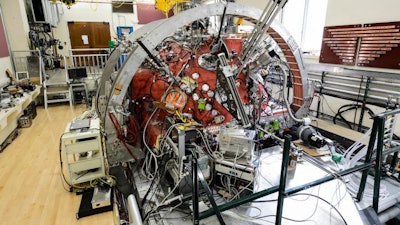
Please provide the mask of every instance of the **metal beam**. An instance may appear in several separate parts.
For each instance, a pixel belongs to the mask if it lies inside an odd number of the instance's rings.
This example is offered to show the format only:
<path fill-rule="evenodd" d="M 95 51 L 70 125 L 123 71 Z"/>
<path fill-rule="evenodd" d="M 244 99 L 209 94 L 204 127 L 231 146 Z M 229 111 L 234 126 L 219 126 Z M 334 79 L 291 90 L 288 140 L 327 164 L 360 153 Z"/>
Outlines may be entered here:
<path fill-rule="evenodd" d="M 306 64 L 306 67 L 308 71 L 325 71 L 329 73 L 330 74 L 337 74 L 359 76 L 365 76 L 381 78 L 395 79 L 399 79 L 400 73 L 388 72 L 384 72 L 372 71 L 356 69 L 351 69 L 343 67 L 337 66 L 333 66 L 325 64 Z"/>
<path fill-rule="evenodd" d="M 218 209 L 222 212 L 236 207 L 253 201 L 262 197 L 269 195 L 278 191 L 279 190 L 279 186 L 277 185 L 259 192 L 248 195 L 242 198 L 237 199 L 232 201 L 218 206 Z M 199 213 L 199 219 L 203 219 L 211 216 L 215 214 L 214 209 L 210 209 Z"/>
<path fill-rule="evenodd" d="M 300 191 L 305 190 L 323 183 L 336 179 L 339 177 L 345 176 L 352 173 L 359 171 L 363 171 L 373 167 L 373 163 L 366 163 L 361 165 L 345 170 L 335 173 L 329 174 L 329 175 L 311 182 L 295 187 L 289 188 L 286 191 L 286 195 L 290 195 L 296 193 Z"/>
<path fill-rule="evenodd" d="M 278 200 L 276 217 L 275 224 L 277 225 L 281 225 L 282 219 L 283 210 L 283 206 L 285 195 L 287 172 L 289 164 L 289 156 L 291 147 L 290 144 L 291 137 L 292 136 L 289 135 L 285 136 L 282 162 L 281 167 L 280 181 L 279 188 Z"/>
<path fill-rule="evenodd" d="M 377 121 L 378 123 L 378 130 L 377 147 L 376 151 L 375 170 L 374 182 L 373 203 L 373 209 L 378 213 L 379 202 L 380 186 L 381 179 L 382 159 L 382 154 L 384 143 L 385 122 L 385 117 L 378 117 Z"/>

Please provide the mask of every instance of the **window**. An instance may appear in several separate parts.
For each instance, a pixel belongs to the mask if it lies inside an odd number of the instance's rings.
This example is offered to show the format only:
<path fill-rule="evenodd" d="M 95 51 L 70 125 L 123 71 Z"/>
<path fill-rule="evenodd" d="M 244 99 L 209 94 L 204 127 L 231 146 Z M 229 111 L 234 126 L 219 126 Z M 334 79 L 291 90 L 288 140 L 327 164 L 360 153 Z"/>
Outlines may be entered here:
<path fill-rule="evenodd" d="M 317 53 L 321 52 L 320 51 L 322 40 L 323 30 L 325 23 L 327 4 L 328 0 L 298 0 L 294 1 L 288 1 L 287 5 L 284 7 L 281 18 L 281 22 L 289 32 L 294 38 L 301 48 L 303 52 Z"/>

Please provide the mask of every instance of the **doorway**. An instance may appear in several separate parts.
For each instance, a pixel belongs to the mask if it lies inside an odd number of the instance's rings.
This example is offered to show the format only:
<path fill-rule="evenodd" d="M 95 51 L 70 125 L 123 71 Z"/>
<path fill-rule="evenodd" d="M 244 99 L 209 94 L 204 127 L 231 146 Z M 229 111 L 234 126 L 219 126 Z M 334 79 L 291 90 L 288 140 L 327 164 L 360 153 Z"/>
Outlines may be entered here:
<path fill-rule="evenodd" d="M 71 44 L 71 49 L 77 49 L 100 48 L 108 48 L 108 43 L 111 39 L 110 31 L 110 27 L 108 22 L 83 22 L 69 21 L 68 26 Z M 89 52 L 85 52 L 86 55 Z M 73 53 L 76 54 L 76 52 Z"/>

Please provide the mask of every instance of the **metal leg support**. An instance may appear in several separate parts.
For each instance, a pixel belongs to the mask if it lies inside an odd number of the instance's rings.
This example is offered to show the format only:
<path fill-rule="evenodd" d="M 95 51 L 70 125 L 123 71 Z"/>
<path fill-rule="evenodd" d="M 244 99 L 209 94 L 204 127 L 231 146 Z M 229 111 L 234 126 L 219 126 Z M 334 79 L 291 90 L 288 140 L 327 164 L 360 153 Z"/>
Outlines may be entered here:
<path fill-rule="evenodd" d="M 385 121 L 385 117 L 379 117 L 378 120 L 378 140 L 376 152 L 375 172 L 373 200 L 373 208 L 378 214 L 379 198 L 380 186 L 381 178 L 382 158 L 383 147 L 384 143 L 384 137 Z"/>
<path fill-rule="evenodd" d="M 285 137 L 283 153 L 283 157 L 282 161 L 280 179 L 279 191 L 278 200 L 277 211 L 276 216 L 276 220 L 275 224 L 277 225 L 281 225 L 282 220 L 283 206 L 284 199 L 286 194 L 285 191 L 286 187 L 286 183 L 287 171 L 289 163 L 290 144 L 291 136 L 289 135 L 285 136 Z"/>
<path fill-rule="evenodd" d="M 392 160 L 390 168 L 390 172 L 394 173 L 395 171 L 396 164 L 397 164 L 399 160 L 398 157 L 398 152 L 395 152 L 393 156 L 393 160 Z"/>
<path fill-rule="evenodd" d="M 246 196 L 218 206 L 218 209 L 222 212 L 236 207 L 242 205 L 260 198 L 269 195 L 278 191 L 280 187 L 276 186 L 272 187 L 256 193 L 251 194 Z M 213 209 L 209 209 L 200 213 L 200 217 L 198 218 L 203 219 L 209 217 L 215 214 L 214 210 Z"/>
<path fill-rule="evenodd" d="M 198 191 L 198 176 L 197 178 L 198 173 L 198 169 L 197 160 L 195 156 L 192 156 L 192 166 L 192 186 L 193 184 L 192 192 L 192 196 L 193 214 L 193 223 L 194 225 L 198 225 L 199 223 L 199 210 Z"/>
<path fill-rule="evenodd" d="M 210 189 L 205 179 L 203 174 L 200 169 L 199 167 L 198 170 L 198 178 L 199 178 L 202 185 L 204 189 L 205 190 L 209 200 L 216 215 L 220 224 L 221 225 L 225 225 L 225 223 L 223 219 L 220 211 L 213 197 L 212 191 Z"/>
<path fill-rule="evenodd" d="M 378 118 L 376 117 L 375 116 L 372 129 L 368 146 L 368 148 L 365 163 L 370 163 L 371 161 L 372 156 L 376 139 L 376 136 L 378 128 Z M 359 189 L 357 195 L 357 200 L 360 201 L 361 201 L 363 196 L 366 184 L 366 182 L 368 174 L 368 170 L 364 170 L 361 177 Z"/>
<path fill-rule="evenodd" d="M 400 112 L 399 108 L 397 110 L 390 111 L 388 112 L 382 113 L 374 117 L 374 121 L 367 153 L 366 159 L 366 163 L 370 163 L 376 139 L 377 139 L 377 143 L 375 163 L 374 191 L 373 196 L 373 209 L 378 213 L 379 203 L 379 197 L 381 177 L 382 163 L 382 158 L 384 142 L 385 120 L 387 116 L 394 115 Z M 364 192 L 368 173 L 368 171 L 364 171 L 361 178 L 360 187 L 356 198 L 360 201 Z"/>

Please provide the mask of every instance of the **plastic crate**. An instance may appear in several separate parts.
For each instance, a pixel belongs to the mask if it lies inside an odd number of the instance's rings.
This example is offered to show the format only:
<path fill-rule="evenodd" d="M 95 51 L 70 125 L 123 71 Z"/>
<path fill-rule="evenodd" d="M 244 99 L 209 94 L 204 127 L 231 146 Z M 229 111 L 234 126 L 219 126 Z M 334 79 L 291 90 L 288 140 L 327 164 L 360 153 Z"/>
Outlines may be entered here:
<path fill-rule="evenodd" d="M 18 126 L 21 128 L 26 128 L 31 126 L 32 124 L 32 119 L 28 116 L 21 116 L 18 120 Z"/>
<path fill-rule="evenodd" d="M 36 106 L 35 102 L 31 102 L 24 111 L 24 116 L 28 116 L 32 121 L 37 115 Z"/>

